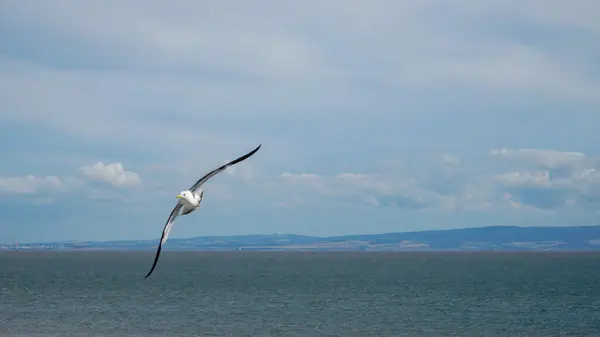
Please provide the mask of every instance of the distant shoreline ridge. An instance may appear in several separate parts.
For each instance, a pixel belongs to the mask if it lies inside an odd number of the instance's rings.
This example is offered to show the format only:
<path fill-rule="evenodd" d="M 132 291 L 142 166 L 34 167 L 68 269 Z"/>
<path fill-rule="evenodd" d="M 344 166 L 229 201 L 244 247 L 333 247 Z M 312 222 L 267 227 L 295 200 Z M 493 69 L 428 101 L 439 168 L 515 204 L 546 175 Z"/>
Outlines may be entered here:
<path fill-rule="evenodd" d="M 163 249 L 173 251 L 232 251 L 236 250 L 269 251 L 445 251 L 565 251 L 600 251 L 600 225 L 557 227 L 517 226 L 494 226 L 373 234 L 360 234 L 326 237 L 290 234 L 257 234 L 222 236 L 204 236 L 169 240 Z M 0 251 L 7 250 L 136 250 L 142 251 L 155 249 L 158 243 L 158 238 L 153 240 L 74 241 L 38 242 L 0 245 Z"/>

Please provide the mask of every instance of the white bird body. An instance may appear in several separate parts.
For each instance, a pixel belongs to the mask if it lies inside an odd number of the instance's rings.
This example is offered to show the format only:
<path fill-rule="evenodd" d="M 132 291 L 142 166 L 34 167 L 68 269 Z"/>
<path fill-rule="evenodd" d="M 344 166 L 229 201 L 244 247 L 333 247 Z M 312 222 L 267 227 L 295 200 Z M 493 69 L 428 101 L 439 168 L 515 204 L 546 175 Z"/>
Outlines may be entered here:
<path fill-rule="evenodd" d="M 257 148 L 243 156 L 223 165 L 207 174 L 196 182 L 193 186 L 186 190 L 182 191 L 177 195 L 178 201 L 171 213 L 164 227 L 161 239 L 159 243 L 152 268 L 145 277 L 146 278 L 152 273 L 156 266 L 163 244 L 166 242 L 174 221 L 179 215 L 183 216 L 191 213 L 200 207 L 203 197 L 204 191 L 201 187 L 212 177 L 233 165 L 247 159 L 260 149 L 261 145 L 260 144 Z"/>
<path fill-rule="evenodd" d="M 198 194 L 189 190 L 181 191 L 177 196 L 179 203 L 183 205 L 183 209 L 180 215 L 185 215 L 189 214 L 199 208 L 200 204 L 202 200 L 204 191 L 200 190 Z"/>

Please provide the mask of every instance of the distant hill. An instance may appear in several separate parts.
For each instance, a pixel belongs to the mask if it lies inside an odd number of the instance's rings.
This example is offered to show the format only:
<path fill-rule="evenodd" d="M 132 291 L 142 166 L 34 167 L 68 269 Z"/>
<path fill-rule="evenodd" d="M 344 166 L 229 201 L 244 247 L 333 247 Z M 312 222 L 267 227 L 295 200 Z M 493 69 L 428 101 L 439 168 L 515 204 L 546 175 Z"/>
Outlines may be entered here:
<path fill-rule="evenodd" d="M 254 250 L 323 251 L 357 250 L 370 251 L 424 251 L 447 250 L 488 251 L 581 251 L 600 250 L 600 226 L 562 227 L 530 227 L 508 226 L 493 226 L 489 227 L 378 234 L 325 237 L 307 236 L 288 234 L 196 237 L 185 239 L 169 239 L 163 250 Z M 158 242 L 157 240 L 139 240 L 94 242 L 90 241 L 78 242 L 35 243 L 20 245 L 18 249 L 79 250 L 154 250 Z"/>

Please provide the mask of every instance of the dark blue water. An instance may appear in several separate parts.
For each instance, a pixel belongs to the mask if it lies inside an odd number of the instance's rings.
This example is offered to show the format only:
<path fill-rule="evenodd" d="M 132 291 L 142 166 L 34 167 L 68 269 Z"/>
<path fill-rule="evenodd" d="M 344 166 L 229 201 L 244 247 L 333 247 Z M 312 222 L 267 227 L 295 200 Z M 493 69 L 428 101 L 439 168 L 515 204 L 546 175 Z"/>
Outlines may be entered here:
<path fill-rule="evenodd" d="M 153 253 L 75 252 L 33 253 L 35 252 L 0 252 L 0 336 L 416 336 L 600 336 L 600 253 L 315 253 L 245 252 L 210 253 L 164 252 L 153 275 L 147 279 L 143 278 L 152 264 Z"/>

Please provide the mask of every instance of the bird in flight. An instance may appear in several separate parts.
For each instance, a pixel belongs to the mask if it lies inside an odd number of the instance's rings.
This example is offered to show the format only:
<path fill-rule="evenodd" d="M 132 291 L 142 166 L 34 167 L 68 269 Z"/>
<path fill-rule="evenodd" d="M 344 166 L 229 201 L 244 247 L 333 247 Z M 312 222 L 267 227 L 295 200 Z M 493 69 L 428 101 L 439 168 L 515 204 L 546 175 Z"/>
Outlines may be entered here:
<path fill-rule="evenodd" d="M 211 178 L 229 167 L 238 163 L 248 158 L 258 151 L 262 145 L 259 145 L 257 148 L 246 154 L 211 171 L 201 178 L 192 186 L 188 189 L 181 192 L 175 197 L 179 198 L 178 202 L 170 214 L 164 227 L 162 234 L 152 267 L 145 278 L 148 278 L 152 273 L 156 266 L 162 247 L 166 241 L 175 219 L 180 215 L 182 216 L 187 215 L 198 209 L 202 201 L 204 192 L 201 187 Z"/>

